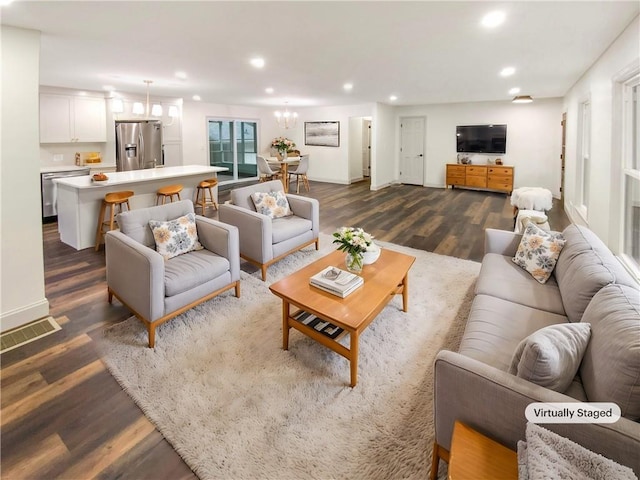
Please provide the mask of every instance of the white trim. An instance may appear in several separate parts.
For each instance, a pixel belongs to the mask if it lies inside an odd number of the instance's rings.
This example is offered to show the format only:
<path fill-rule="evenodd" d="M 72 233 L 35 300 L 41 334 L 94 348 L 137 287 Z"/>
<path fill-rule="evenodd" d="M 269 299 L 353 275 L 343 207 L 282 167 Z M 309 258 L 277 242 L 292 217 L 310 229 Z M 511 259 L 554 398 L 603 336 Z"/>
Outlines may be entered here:
<path fill-rule="evenodd" d="M 40 319 L 49 315 L 49 304 L 48 299 L 44 298 L 38 301 L 4 313 L 0 314 L 0 331 L 6 331 L 34 321 Z"/>

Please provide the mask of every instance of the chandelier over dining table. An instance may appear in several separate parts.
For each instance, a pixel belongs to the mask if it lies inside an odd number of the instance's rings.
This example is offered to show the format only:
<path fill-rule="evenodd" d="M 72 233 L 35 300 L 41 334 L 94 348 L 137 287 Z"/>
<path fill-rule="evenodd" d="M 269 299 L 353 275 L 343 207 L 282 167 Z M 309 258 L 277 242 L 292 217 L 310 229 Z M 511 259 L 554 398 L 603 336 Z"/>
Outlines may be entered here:
<path fill-rule="evenodd" d="M 284 111 L 276 111 L 275 114 L 276 120 L 278 124 L 281 128 L 288 129 L 296 127 L 298 115 L 297 112 L 290 112 L 287 107 L 285 101 L 285 107 Z"/>

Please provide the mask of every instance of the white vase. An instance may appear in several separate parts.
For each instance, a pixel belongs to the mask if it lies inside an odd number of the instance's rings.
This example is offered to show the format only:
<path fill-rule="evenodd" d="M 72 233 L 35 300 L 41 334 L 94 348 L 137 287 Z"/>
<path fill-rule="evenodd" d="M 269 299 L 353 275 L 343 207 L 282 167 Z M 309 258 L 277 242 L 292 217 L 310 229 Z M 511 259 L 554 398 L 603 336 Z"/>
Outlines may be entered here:
<path fill-rule="evenodd" d="M 372 264 L 376 262 L 380 255 L 381 251 L 380 247 L 377 244 L 373 243 L 372 246 L 372 250 L 367 251 L 364 253 L 363 264 L 366 265 Z"/>

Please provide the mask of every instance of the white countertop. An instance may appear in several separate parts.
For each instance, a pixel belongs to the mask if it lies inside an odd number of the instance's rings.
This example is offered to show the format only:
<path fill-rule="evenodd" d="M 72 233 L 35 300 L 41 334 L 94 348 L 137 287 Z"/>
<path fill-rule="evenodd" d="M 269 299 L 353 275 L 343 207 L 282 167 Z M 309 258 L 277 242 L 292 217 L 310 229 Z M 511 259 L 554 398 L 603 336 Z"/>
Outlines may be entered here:
<path fill-rule="evenodd" d="M 49 166 L 40 168 L 40 173 L 52 173 L 83 170 L 88 170 L 92 167 L 86 166 L 67 165 L 65 166 Z"/>
<path fill-rule="evenodd" d="M 228 171 L 228 168 L 196 165 L 188 165 L 186 166 L 163 167 L 148 169 L 118 172 L 107 172 L 108 180 L 105 182 L 93 182 L 91 176 L 79 176 L 53 180 L 60 185 L 64 185 L 80 189 L 105 187 L 160 180 L 202 174 L 210 174 L 224 171 Z"/>

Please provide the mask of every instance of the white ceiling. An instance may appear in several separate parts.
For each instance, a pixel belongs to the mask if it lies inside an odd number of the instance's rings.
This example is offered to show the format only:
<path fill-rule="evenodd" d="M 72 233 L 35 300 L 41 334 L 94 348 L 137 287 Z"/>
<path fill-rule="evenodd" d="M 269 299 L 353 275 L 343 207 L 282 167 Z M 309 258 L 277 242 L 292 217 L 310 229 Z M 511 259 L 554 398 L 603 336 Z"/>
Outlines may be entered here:
<path fill-rule="evenodd" d="M 397 95 L 399 105 L 505 100 L 512 97 L 506 92 L 515 85 L 534 97 L 558 97 L 563 95 L 639 13 L 640 1 L 538 2 L 405 2 L 395 1 L 317 2 L 111 1 L 17 1 L 2 9 L 2 24 L 41 30 L 41 85 L 100 90 L 108 84 L 123 92 L 145 93 L 144 79 L 152 79 L 151 94 L 189 99 L 196 93 L 206 102 L 242 105 L 281 105 L 286 99 L 291 106 L 354 104 L 368 102 L 388 102 L 391 94 Z M 504 24 L 490 31 L 480 25 L 481 16 L 498 8 L 507 14 Z M 253 56 L 263 56 L 267 65 L 258 71 L 248 63 Z M 515 66 L 517 73 L 504 79 L 497 74 L 504 66 Z M 355 86 L 349 94 L 341 87 L 348 81 Z M 175 78 L 175 71 L 187 72 L 187 80 Z M 272 95 L 264 93 L 267 86 L 276 89 Z"/>

